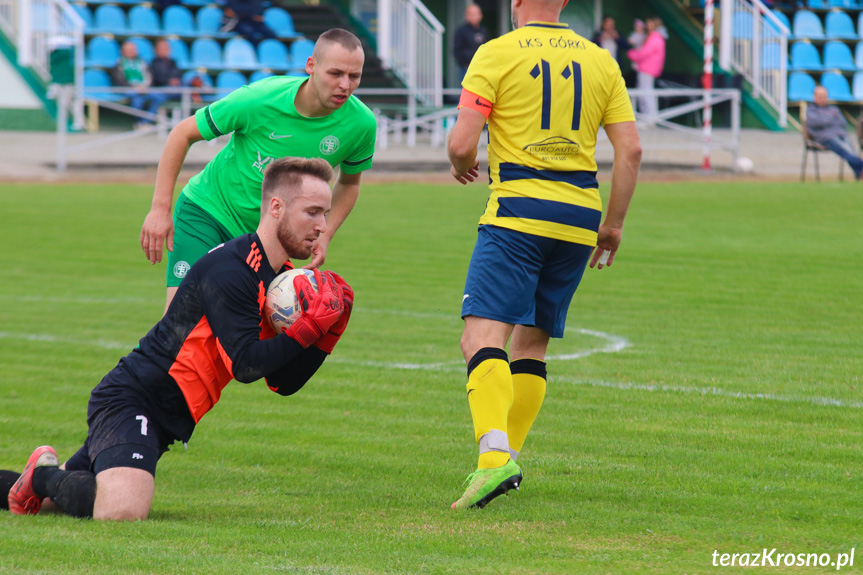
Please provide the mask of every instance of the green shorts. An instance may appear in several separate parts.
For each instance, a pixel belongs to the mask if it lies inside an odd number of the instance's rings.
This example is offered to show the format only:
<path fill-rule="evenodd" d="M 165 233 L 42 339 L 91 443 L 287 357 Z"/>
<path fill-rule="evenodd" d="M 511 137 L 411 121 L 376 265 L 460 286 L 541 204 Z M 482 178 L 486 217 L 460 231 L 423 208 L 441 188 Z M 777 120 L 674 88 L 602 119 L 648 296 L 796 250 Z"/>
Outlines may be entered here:
<path fill-rule="evenodd" d="M 168 253 L 167 270 L 167 287 L 177 287 L 194 263 L 213 248 L 223 243 L 233 239 L 225 227 L 221 224 L 211 215 L 194 203 L 181 193 L 177 199 L 173 214 L 174 224 L 174 240 L 173 251 Z"/>

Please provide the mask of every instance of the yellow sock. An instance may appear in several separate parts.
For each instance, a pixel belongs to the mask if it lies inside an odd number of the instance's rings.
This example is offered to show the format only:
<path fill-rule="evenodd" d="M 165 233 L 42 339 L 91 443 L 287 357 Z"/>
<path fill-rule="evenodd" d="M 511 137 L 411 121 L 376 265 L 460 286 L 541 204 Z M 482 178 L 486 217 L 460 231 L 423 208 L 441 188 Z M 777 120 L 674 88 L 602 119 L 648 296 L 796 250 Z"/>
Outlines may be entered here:
<path fill-rule="evenodd" d="M 475 430 L 475 438 L 478 444 L 481 437 L 491 431 L 496 430 L 495 437 L 499 438 L 501 432 L 505 438 L 507 427 L 507 416 L 513 400 L 513 384 L 506 353 L 498 348 L 482 348 L 470 361 L 467 387 L 469 403 Z M 510 456 L 507 448 L 507 452 L 496 450 L 480 453 L 478 468 L 483 469 L 498 467 L 506 464 Z"/>
<path fill-rule="evenodd" d="M 507 428 L 510 448 L 515 459 L 522 448 L 529 432 L 540 410 L 546 390 L 546 363 L 533 359 L 523 359 L 512 362 L 511 369 L 513 384 L 513 403 L 508 415 Z"/>

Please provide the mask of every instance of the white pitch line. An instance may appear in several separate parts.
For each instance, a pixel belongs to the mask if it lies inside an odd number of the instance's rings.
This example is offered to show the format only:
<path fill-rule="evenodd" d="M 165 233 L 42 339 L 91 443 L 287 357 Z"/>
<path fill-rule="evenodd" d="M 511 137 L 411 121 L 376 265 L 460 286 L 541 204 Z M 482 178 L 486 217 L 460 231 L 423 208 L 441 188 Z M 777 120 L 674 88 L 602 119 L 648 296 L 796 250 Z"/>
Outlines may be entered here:
<path fill-rule="evenodd" d="M 0 332 L 0 339 L 9 339 L 57 344 L 67 344 L 71 345 L 97 347 L 105 349 L 123 349 L 132 350 L 138 343 L 132 344 L 102 340 L 79 340 L 47 334 L 28 334 L 9 332 Z"/>

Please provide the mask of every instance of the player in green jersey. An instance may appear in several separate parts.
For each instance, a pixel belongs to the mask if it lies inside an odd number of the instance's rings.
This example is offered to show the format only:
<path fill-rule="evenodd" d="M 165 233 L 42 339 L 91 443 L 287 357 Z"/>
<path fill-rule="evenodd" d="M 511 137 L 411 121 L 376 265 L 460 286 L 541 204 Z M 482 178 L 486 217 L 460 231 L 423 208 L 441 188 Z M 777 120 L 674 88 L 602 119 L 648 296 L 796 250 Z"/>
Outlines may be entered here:
<path fill-rule="evenodd" d="M 194 262 L 218 244 L 254 230 L 258 217 L 264 168 L 276 159 L 287 156 L 324 158 L 333 166 L 340 166 L 340 175 L 333 187 L 332 209 L 328 217 L 327 232 L 319 237 L 307 267 L 318 267 L 324 262 L 330 241 L 357 201 L 362 171 L 371 168 L 376 134 L 376 121 L 373 113 L 352 94 L 360 82 L 365 55 L 359 39 L 347 30 L 331 29 L 320 36 L 305 67 L 310 78 L 270 77 L 246 86 L 199 110 L 174 128 L 167 141 L 160 160 L 151 209 L 143 224 L 140 239 L 142 249 L 151 264 L 160 263 L 165 245 L 169 251 L 167 271 L 167 307 L 183 277 Z M 225 148 L 199 173 L 191 178 L 178 197 L 172 219 L 171 210 L 174 188 L 190 145 L 204 139 L 209 140 L 232 132 L 232 136 Z"/>

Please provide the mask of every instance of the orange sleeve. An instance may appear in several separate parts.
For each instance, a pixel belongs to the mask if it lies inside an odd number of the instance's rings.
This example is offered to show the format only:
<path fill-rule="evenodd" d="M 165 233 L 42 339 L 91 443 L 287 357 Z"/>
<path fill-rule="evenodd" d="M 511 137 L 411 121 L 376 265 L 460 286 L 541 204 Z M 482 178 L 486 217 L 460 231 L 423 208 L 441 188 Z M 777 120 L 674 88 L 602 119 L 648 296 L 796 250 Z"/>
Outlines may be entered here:
<path fill-rule="evenodd" d="M 458 109 L 465 107 L 475 110 L 483 115 L 487 120 L 492 110 L 492 103 L 488 100 L 479 96 L 476 94 L 465 89 L 463 89 L 458 106 Z"/>

